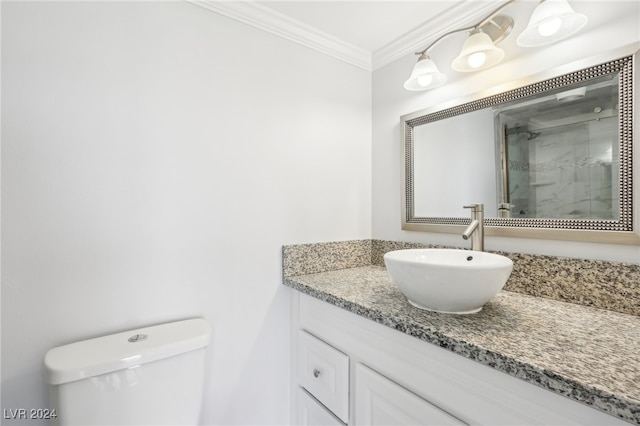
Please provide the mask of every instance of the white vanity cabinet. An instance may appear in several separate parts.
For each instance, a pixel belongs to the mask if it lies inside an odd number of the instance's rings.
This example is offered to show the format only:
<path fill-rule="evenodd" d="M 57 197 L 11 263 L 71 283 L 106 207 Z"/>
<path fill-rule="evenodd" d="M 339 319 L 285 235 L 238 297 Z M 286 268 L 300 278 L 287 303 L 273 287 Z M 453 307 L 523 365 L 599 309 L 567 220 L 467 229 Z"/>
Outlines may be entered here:
<path fill-rule="evenodd" d="M 349 357 L 305 331 L 299 329 L 297 351 L 299 385 L 312 395 L 332 413 L 347 424 L 349 413 Z"/>
<path fill-rule="evenodd" d="M 344 424 L 330 411 L 304 389 L 300 387 L 296 390 L 298 400 L 297 403 L 297 418 L 296 425 L 305 426 L 344 426 Z"/>
<path fill-rule="evenodd" d="M 418 425 L 422 424 L 445 425 L 464 425 L 464 423 L 423 399 L 403 388 L 397 384 L 360 363 L 355 365 L 355 395 L 354 424 L 364 426 L 401 425 Z"/>
<path fill-rule="evenodd" d="M 537 424 L 588 425 L 629 424 L 617 418 L 446 350 L 296 291 L 292 291 L 292 334 L 294 367 L 292 371 L 292 424 L 301 425 L 331 424 L 336 425 L 449 425 L 472 424 L 503 425 Z"/>

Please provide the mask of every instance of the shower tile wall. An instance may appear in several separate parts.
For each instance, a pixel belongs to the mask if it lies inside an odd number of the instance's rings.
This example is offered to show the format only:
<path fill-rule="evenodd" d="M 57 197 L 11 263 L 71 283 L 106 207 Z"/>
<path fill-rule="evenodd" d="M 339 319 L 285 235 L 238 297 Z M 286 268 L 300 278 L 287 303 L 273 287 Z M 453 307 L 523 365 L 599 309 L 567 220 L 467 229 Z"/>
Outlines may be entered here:
<path fill-rule="evenodd" d="M 609 136 L 615 133 L 617 122 L 616 116 L 542 130 L 531 133 L 520 133 L 509 137 L 509 189 L 512 208 L 512 217 L 521 217 L 614 219 L 618 208 L 618 194 L 617 181 L 611 177 L 618 175 L 618 140 Z"/>

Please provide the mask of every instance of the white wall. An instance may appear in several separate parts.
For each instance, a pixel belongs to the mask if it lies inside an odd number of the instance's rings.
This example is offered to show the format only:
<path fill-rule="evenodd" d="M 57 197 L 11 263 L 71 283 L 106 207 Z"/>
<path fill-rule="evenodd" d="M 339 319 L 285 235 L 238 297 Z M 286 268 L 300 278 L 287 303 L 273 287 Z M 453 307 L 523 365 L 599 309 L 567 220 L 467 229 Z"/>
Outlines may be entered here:
<path fill-rule="evenodd" d="M 495 168 L 486 166 L 494 164 L 496 157 L 494 139 L 493 111 L 487 108 L 466 114 L 432 122 L 428 125 L 416 126 L 413 131 L 414 171 L 413 179 L 414 189 L 414 216 L 447 217 L 462 206 L 472 203 L 468 200 L 483 200 L 485 217 L 497 217 L 497 198 Z M 454 162 L 441 161 L 444 158 L 457 158 Z"/>
<path fill-rule="evenodd" d="M 407 56 L 376 71 L 373 76 L 373 237 L 377 239 L 395 240 L 450 245 L 464 247 L 468 245 L 458 234 L 445 234 L 402 231 L 400 205 L 403 161 L 401 154 L 400 116 L 468 96 L 483 90 L 501 85 L 588 57 L 639 41 L 640 3 L 636 1 L 572 1 L 575 10 L 587 14 L 590 21 L 579 35 L 548 47 L 528 49 L 515 46 L 515 38 L 525 27 L 536 2 L 517 2 L 504 11 L 515 18 L 516 24 L 510 36 L 499 45 L 507 52 L 506 61 L 493 68 L 468 75 L 453 72 L 448 65 L 456 55 L 466 35 L 462 33 L 449 38 L 429 53 L 449 79 L 448 83 L 440 88 L 422 92 L 409 92 L 402 87 L 416 61 L 416 57 Z M 512 238 L 486 237 L 486 249 L 501 250 L 640 263 L 640 246 L 635 246 Z M 460 217 L 469 213 L 460 208 Z M 640 196 L 636 189 L 635 198 Z"/>
<path fill-rule="evenodd" d="M 282 424 L 288 422 L 289 352 L 289 290 L 281 285 L 281 246 L 285 244 L 371 238 L 371 74 L 306 48 L 249 27 L 185 2 L 2 2 L 2 408 L 47 408 L 46 388 L 40 377 L 42 358 L 48 349 L 68 342 L 140 326 L 196 316 L 207 318 L 213 327 L 203 422 L 207 424 Z"/>

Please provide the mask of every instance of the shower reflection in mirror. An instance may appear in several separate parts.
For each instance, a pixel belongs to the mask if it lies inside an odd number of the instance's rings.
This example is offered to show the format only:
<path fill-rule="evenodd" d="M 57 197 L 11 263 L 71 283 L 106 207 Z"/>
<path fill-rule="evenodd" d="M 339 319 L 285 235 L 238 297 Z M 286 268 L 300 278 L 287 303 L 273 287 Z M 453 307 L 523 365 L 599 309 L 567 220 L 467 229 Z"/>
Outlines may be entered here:
<path fill-rule="evenodd" d="M 502 167 L 502 179 L 498 179 L 499 193 L 498 217 L 519 218 L 595 219 L 612 220 L 617 219 L 619 209 L 618 182 L 619 171 L 618 146 L 618 75 L 609 75 L 592 81 L 580 87 L 549 92 L 524 102 L 520 101 L 499 105 L 493 108 L 496 138 L 500 142 L 498 153 Z"/>

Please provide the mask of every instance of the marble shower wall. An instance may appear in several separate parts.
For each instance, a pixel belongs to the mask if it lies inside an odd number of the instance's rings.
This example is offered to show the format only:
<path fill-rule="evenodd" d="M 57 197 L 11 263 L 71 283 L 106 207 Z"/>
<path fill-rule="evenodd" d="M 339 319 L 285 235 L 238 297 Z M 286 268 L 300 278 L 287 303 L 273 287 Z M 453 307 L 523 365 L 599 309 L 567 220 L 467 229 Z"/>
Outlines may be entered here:
<path fill-rule="evenodd" d="M 617 138 L 610 136 L 616 134 L 617 116 L 610 117 L 511 135 L 509 139 L 509 189 L 513 217 L 561 218 L 570 219 L 617 219 L 618 203 L 617 177 L 619 164 L 617 156 L 618 146 Z"/>

